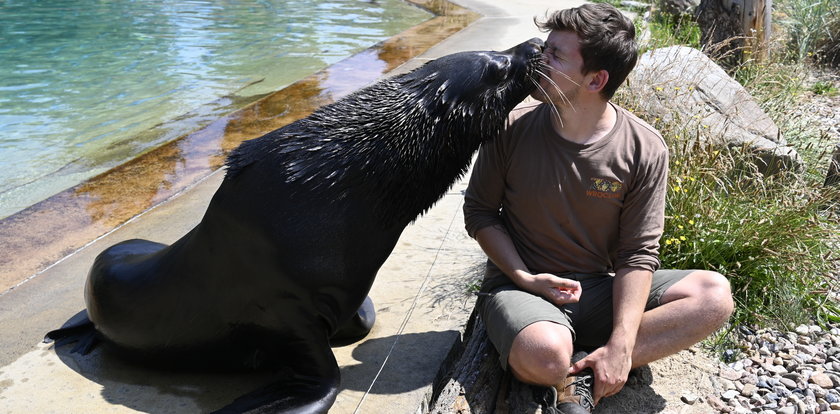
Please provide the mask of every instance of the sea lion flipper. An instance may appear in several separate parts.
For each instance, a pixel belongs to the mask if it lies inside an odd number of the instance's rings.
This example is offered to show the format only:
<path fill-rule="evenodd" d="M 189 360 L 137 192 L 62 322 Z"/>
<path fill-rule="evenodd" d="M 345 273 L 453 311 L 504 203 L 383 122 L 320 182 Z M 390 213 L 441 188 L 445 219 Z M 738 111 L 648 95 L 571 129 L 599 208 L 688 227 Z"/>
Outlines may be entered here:
<path fill-rule="evenodd" d="M 294 373 L 290 375 L 287 370 L 277 376 L 277 380 L 259 389 L 239 397 L 230 404 L 211 414 L 219 414 L 250 413 L 305 414 L 326 413 L 335 400 L 338 392 L 339 378 L 339 370 L 336 364 L 333 376 L 327 377 L 319 377 Z"/>
<path fill-rule="evenodd" d="M 93 323 L 88 317 L 86 311 L 82 311 L 74 317 L 61 328 L 49 332 L 45 335 L 44 342 L 54 341 L 54 345 L 56 348 L 73 343 L 78 343 L 70 352 L 85 355 L 89 353 L 97 346 L 101 339 Z"/>
<path fill-rule="evenodd" d="M 376 317 L 374 305 L 369 295 L 352 318 L 338 329 L 330 338 L 330 345 L 334 347 L 348 345 L 357 342 L 366 336 L 371 330 L 375 322 Z"/>

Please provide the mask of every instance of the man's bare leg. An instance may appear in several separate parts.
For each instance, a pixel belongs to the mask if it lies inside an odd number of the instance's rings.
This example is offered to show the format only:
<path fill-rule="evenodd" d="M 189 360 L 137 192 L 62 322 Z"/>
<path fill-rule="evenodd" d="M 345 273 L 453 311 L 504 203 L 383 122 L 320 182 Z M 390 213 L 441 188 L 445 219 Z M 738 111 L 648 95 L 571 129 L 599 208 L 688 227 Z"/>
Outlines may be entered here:
<path fill-rule="evenodd" d="M 718 273 L 707 271 L 697 271 L 690 274 L 666 290 L 661 297 L 660 306 L 644 313 L 642 318 L 632 359 L 633 367 L 641 366 L 688 348 L 715 332 L 726 322 L 734 309 L 734 305 L 728 280 Z"/>

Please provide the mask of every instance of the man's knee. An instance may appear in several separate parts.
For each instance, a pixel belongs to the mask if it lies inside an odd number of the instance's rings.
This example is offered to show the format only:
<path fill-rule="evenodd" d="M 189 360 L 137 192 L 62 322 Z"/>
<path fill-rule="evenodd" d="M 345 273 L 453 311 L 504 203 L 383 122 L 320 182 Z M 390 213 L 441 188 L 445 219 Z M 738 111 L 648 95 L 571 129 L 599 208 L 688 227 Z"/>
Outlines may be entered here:
<path fill-rule="evenodd" d="M 720 315 L 725 321 L 730 316 L 734 309 L 734 301 L 732 295 L 730 283 L 727 278 L 717 272 L 709 271 L 698 271 L 701 282 L 700 294 L 702 295 L 702 300 L 706 301 L 710 307 L 709 311 Z"/>
<path fill-rule="evenodd" d="M 536 322 L 523 329 L 514 339 L 508 359 L 508 366 L 516 378 L 523 382 L 548 386 L 560 383 L 567 376 L 573 347 L 571 333 L 567 327 L 551 322 Z"/>
<path fill-rule="evenodd" d="M 694 306 L 699 313 L 705 318 L 720 325 L 727 321 L 734 309 L 734 303 L 729 282 L 723 275 L 713 271 L 697 270 L 687 275 L 681 280 L 668 289 L 663 295 L 662 304 L 681 299 L 693 299 Z"/>

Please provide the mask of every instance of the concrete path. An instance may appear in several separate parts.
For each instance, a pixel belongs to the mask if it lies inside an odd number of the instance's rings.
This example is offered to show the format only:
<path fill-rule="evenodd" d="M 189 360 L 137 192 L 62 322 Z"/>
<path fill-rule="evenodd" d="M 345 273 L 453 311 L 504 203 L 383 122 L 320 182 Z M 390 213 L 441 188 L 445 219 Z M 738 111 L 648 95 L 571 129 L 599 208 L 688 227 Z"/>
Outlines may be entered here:
<path fill-rule="evenodd" d="M 86 357 L 68 354 L 68 349 L 54 350 L 50 344 L 41 344 L 44 333 L 59 326 L 84 307 L 82 291 L 87 271 L 95 256 L 106 247 L 128 238 L 145 238 L 169 244 L 179 238 L 198 222 L 224 174 L 219 170 L 171 200 L 147 212 L 58 263 L 35 278 L 0 296 L 0 413 L 114 413 L 119 412 L 196 413 L 210 411 L 267 381 L 265 376 L 172 373 L 145 369 L 116 359 L 97 351 Z M 461 207 L 464 182 L 459 183 L 428 213 L 406 229 L 395 250 L 381 270 L 370 294 L 376 305 L 379 319 L 372 333 L 358 344 L 334 349 L 342 371 L 342 389 L 330 413 L 415 413 L 430 391 L 431 382 L 443 358 L 458 337 L 474 302 L 467 289 L 479 277 L 474 269 L 484 261 L 482 252 L 464 232 Z M 396 70 L 401 73 L 442 55 L 465 50 L 502 50 L 540 34 L 531 21 L 549 10 L 582 4 L 576 0 L 457 0 L 459 4 L 480 13 L 484 17 Z"/>

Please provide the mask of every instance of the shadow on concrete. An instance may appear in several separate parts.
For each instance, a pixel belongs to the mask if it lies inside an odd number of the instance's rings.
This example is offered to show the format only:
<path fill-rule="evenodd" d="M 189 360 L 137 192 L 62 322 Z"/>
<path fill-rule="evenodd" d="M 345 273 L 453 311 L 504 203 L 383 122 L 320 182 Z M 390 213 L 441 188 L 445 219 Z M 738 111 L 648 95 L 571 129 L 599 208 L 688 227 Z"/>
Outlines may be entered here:
<path fill-rule="evenodd" d="M 101 396 L 108 404 L 121 405 L 141 412 L 174 413 L 208 412 L 221 408 L 240 396 L 256 389 L 270 382 L 275 373 L 270 372 L 213 372 L 211 367 L 202 372 L 177 370 L 158 366 L 150 367 L 121 357 L 105 346 L 97 346 L 91 353 L 84 355 L 72 352 L 75 343 L 53 348 L 60 360 L 68 367 L 85 378 L 102 386 Z M 84 312 L 79 312 L 64 325 L 72 324 Z"/>
<path fill-rule="evenodd" d="M 460 337 L 460 332 L 453 330 L 447 331 L 430 331 L 419 333 L 413 333 L 363 340 L 352 352 L 352 356 L 358 363 L 341 366 L 342 382 L 340 388 L 365 392 L 369 389 L 372 394 L 399 394 L 414 391 L 432 384 L 437 371 L 450 349 Z M 381 366 L 383 371 L 379 372 Z"/>
<path fill-rule="evenodd" d="M 87 355 L 72 352 L 75 343 L 52 348 L 62 363 L 86 379 L 102 386 L 101 396 L 108 404 L 119 405 L 142 412 L 175 413 L 208 412 L 221 408 L 240 396 L 270 383 L 277 371 L 245 372 L 216 372 L 210 367 L 205 371 L 188 371 L 156 366 L 147 366 L 132 360 L 127 360 L 105 346 L 99 346 Z M 413 391 L 431 384 L 438 366 L 460 335 L 457 331 L 431 331 L 363 340 L 355 346 L 351 356 L 360 363 L 341 367 L 342 382 L 340 388 L 367 391 L 379 372 L 379 376 L 371 390 L 375 394 L 396 394 Z M 85 312 L 81 312 L 68 320 L 65 326 L 74 324 Z M 386 368 L 378 372 L 384 362 Z"/>

